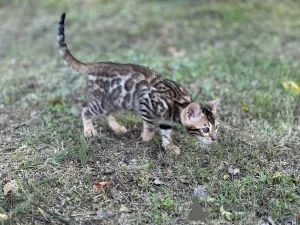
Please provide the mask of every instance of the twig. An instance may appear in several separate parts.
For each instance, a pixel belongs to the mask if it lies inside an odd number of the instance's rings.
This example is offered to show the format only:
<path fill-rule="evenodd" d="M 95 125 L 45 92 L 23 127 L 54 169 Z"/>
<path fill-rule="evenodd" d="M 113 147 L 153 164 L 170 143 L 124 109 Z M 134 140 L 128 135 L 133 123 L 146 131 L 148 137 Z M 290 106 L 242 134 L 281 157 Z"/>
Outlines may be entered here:
<path fill-rule="evenodd" d="M 84 212 L 78 213 L 80 212 L 72 214 L 71 217 L 84 216 L 91 215 L 95 215 L 96 212 L 92 211 L 88 212 Z"/>
<path fill-rule="evenodd" d="M 87 216 L 85 217 L 75 218 L 76 221 L 80 221 L 93 220 L 99 220 L 97 221 L 101 220 L 104 220 L 105 218 L 106 217 L 92 216 Z"/>
<path fill-rule="evenodd" d="M 51 220 L 50 220 L 46 218 L 44 218 L 37 216 L 34 215 L 33 218 L 36 220 L 41 221 L 47 223 L 51 223 Z"/>
<path fill-rule="evenodd" d="M 52 212 L 45 208 L 38 205 L 34 203 L 31 204 L 39 208 L 40 208 L 46 212 L 48 214 L 57 219 L 63 223 L 67 225 L 69 225 L 70 224 L 69 219 L 70 221 L 69 217 L 68 219 L 63 217 L 63 216 L 55 212 Z"/>
<path fill-rule="evenodd" d="M 18 129 L 22 127 L 27 126 L 28 126 L 28 122 L 24 122 L 20 123 L 11 125 L 13 127 L 11 128 Z"/>
<path fill-rule="evenodd" d="M 70 211 L 69 216 L 72 216 L 73 212 L 79 208 L 80 206 L 79 204 L 76 208 L 75 206 L 74 209 Z M 83 203 L 89 202 L 93 200 L 93 197 L 91 197 L 87 199 L 82 202 Z M 84 197 L 83 195 L 82 197 Z"/>

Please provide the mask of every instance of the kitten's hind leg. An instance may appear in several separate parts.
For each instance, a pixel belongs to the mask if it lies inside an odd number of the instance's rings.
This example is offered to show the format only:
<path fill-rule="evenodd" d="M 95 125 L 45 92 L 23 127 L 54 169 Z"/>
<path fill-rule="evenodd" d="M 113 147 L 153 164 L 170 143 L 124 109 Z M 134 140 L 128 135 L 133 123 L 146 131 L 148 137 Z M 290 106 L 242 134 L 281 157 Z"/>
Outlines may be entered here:
<path fill-rule="evenodd" d="M 82 118 L 84 134 L 85 137 L 92 137 L 97 135 L 97 131 L 94 127 L 92 121 L 92 116 L 88 109 L 88 107 L 83 107 L 82 112 Z"/>
<path fill-rule="evenodd" d="M 126 127 L 125 127 L 121 125 L 117 122 L 115 117 L 111 114 L 110 113 L 107 117 L 108 124 L 113 131 L 117 134 L 124 133 L 128 132 L 127 131 Z"/>
<path fill-rule="evenodd" d="M 168 152 L 172 154 L 179 155 L 180 153 L 180 149 L 175 145 L 173 143 L 171 135 L 172 133 L 172 127 L 169 125 L 164 124 L 160 124 L 161 135 L 162 139 L 162 147 Z"/>

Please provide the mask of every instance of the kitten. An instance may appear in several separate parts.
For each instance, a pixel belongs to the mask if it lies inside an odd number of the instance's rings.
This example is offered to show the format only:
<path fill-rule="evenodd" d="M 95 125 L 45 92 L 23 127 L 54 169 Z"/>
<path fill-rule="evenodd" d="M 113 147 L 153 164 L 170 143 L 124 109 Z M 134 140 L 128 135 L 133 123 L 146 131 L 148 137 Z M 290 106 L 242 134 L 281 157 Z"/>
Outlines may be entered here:
<path fill-rule="evenodd" d="M 117 110 L 122 108 L 132 110 L 141 115 L 143 122 L 143 130 L 141 136 L 143 141 L 149 141 L 153 138 L 156 125 L 159 125 L 162 138 L 162 145 L 165 150 L 176 155 L 180 155 L 180 150 L 173 142 L 171 137 L 172 129 L 172 124 L 178 123 L 185 127 L 189 133 L 205 144 L 212 144 L 217 138 L 216 108 L 221 98 L 210 101 L 205 104 L 201 104 L 194 102 L 186 89 L 179 84 L 171 80 L 164 78 L 158 73 L 143 66 L 139 65 L 107 62 L 83 63 L 74 58 L 68 49 L 65 40 L 64 27 L 65 13 L 63 13 L 60 20 L 58 28 L 58 40 L 60 51 L 66 64 L 76 71 L 86 74 L 88 79 L 87 83 L 88 89 L 88 102 L 83 104 L 82 115 L 83 128 L 85 137 L 95 136 L 97 132 L 93 125 L 92 120 L 93 116 L 105 116 L 111 129 L 116 133 L 123 133 L 128 132 L 126 128 L 117 122 L 113 114 Z"/>

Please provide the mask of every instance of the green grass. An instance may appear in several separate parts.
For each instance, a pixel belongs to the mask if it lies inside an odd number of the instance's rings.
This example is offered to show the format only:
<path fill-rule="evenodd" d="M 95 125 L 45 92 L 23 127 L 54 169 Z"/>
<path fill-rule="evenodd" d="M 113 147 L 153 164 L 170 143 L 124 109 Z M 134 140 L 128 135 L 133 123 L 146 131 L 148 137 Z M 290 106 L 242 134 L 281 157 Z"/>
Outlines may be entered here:
<path fill-rule="evenodd" d="M 294 95 L 284 89 L 281 82 L 290 80 L 300 84 L 299 42 L 300 30 L 300 2 L 294 0 L 246 1 L 231 0 L 223 1 L 156 1 L 134 0 L 126 1 L 84 0 L 67 1 L 46 0 L 10 1 L 0 0 L 1 33 L 0 38 L 0 181 L 0 213 L 9 216 L 8 220 L 0 220 L 0 224 L 43 224 L 47 222 L 78 224 L 86 222 L 93 224 L 198 224 L 202 223 L 188 220 L 194 189 L 201 184 L 208 194 L 199 198 L 199 203 L 209 214 L 206 224 L 261 224 L 263 220 L 284 225 L 289 219 L 299 224 L 300 200 L 300 95 Z M 203 147 L 179 128 L 175 133 L 175 141 L 181 149 L 182 155 L 175 157 L 167 156 L 161 147 L 159 134 L 149 143 L 143 143 L 140 138 L 141 119 L 127 112 L 119 112 L 119 119 L 130 131 L 125 135 L 116 135 L 109 129 L 105 120 L 99 119 L 96 124 L 100 136 L 87 140 L 83 138 L 80 111 L 81 105 L 85 100 L 85 77 L 67 68 L 59 55 L 56 38 L 56 27 L 60 16 L 63 11 L 67 12 L 66 25 L 66 35 L 68 46 L 76 57 L 84 62 L 103 61 L 129 62 L 145 65 L 183 84 L 198 101 L 203 102 L 222 95 L 223 99 L 219 109 L 220 125 L 219 141 L 212 146 Z M 3 186 L 12 179 L 17 180 L 19 192 L 8 197 L 3 195 Z M 99 190 L 93 190 L 93 183 L 101 181 L 111 181 L 111 185 Z M 175 47 L 178 52 L 184 49 L 184 55 L 178 58 L 169 52 L 169 47 Z M 112 216 L 96 217 L 97 210 L 108 210 L 113 212 Z M 132 213 L 119 213 L 122 204 L 131 209 Z M 239 169 L 240 173 L 233 175 L 228 168 Z"/>

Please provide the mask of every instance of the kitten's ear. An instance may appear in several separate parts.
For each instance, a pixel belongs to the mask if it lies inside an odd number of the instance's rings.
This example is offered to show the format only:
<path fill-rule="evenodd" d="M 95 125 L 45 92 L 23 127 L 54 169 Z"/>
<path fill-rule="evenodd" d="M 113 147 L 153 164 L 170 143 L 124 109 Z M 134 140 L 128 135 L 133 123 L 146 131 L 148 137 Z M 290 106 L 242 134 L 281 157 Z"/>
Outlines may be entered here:
<path fill-rule="evenodd" d="M 186 113 L 189 120 L 190 119 L 201 117 L 200 116 L 202 112 L 199 104 L 195 102 L 193 102 L 189 104 L 186 109 Z"/>
<path fill-rule="evenodd" d="M 223 97 L 220 97 L 216 99 L 208 102 L 205 104 L 207 108 L 209 108 L 213 114 L 216 114 L 216 109 L 218 105 Z"/>

